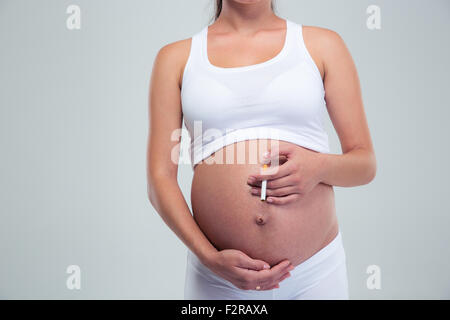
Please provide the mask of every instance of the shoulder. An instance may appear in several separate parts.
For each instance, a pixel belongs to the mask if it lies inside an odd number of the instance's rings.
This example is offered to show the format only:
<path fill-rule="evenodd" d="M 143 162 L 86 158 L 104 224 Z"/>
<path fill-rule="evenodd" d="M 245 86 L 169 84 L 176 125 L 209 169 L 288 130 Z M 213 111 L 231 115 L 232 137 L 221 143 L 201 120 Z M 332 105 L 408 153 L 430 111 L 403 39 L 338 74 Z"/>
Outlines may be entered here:
<path fill-rule="evenodd" d="M 315 26 L 309 26 L 303 25 L 303 36 L 305 43 L 310 48 L 319 54 L 321 57 L 326 58 L 327 56 L 338 55 L 343 53 L 347 51 L 346 45 L 343 39 L 339 33 L 333 30 L 321 27 Z"/>
<path fill-rule="evenodd" d="M 154 71 L 157 72 L 160 70 L 167 76 L 176 77 L 178 80 L 181 79 L 183 70 L 186 63 L 188 59 L 190 52 L 192 38 L 188 38 L 169 43 L 165 45 L 159 49 L 156 55 L 153 66 Z"/>
<path fill-rule="evenodd" d="M 191 42 L 191 38 L 180 40 L 165 45 L 159 49 L 155 59 L 155 64 L 178 64 L 186 61 L 188 57 L 190 52 Z"/>
<path fill-rule="evenodd" d="M 311 26 L 303 25 L 303 34 L 304 40 L 313 46 L 319 49 L 329 49 L 342 47 L 345 44 L 343 39 L 340 34 L 333 30 L 321 27 L 315 26 Z"/>
<path fill-rule="evenodd" d="M 331 66 L 352 60 L 351 55 L 343 39 L 339 33 L 330 29 L 314 26 L 309 26 L 303 25 L 303 38 L 305 45 L 318 65 L 320 65 L 321 73 L 323 77 L 325 73 Z"/>

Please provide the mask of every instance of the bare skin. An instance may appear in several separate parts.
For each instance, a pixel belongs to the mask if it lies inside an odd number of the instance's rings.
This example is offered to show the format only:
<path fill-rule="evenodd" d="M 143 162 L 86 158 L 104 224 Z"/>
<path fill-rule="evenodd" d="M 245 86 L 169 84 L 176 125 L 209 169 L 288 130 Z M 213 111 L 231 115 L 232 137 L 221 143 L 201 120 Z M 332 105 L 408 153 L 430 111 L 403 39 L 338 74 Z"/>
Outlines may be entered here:
<path fill-rule="evenodd" d="M 306 45 L 319 70 L 325 87 L 328 112 L 341 142 L 342 155 L 322 154 L 288 143 L 280 143 L 276 150 L 267 149 L 271 154 L 268 160 L 283 159 L 264 174 L 260 172 L 259 165 L 249 164 L 240 165 L 200 164 L 195 167 L 192 193 L 193 217 L 177 183 L 178 164 L 170 158 L 180 142 L 171 140 L 171 134 L 182 126 L 181 93 L 183 70 L 189 54 L 191 40 L 187 39 L 164 46 L 158 53 L 153 66 L 149 98 L 150 127 L 147 154 L 148 190 L 150 201 L 166 223 L 186 245 L 211 270 L 242 289 L 255 289 L 268 290 L 278 287 L 279 282 L 290 276 L 289 271 L 331 241 L 337 232 L 337 222 L 335 214 L 333 186 L 355 186 L 369 183 L 375 176 L 376 162 L 362 102 L 357 72 L 350 54 L 343 41 L 337 33 L 323 28 L 304 26 L 303 32 Z M 285 36 L 284 21 L 272 13 L 269 0 L 227 0 L 224 4 L 221 16 L 210 28 L 208 34 L 208 56 L 211 63 L 220 67 L 235 67 L 256 64 L 270 59 L 280 51 Z M 261 203 L 259 199 L 261 179 L 268 179 L 267 202 Z M 215 156 L 235 145 L 230 145 L 217 152 Z M 241 48 L 238 53 L 231 48 Z"/>
<path fill-rule="evenodd" d="M 222 160 L 223 164 L 215 164 L 201 163 L 196 166 L 191 191 L 192 207 L 195 219 L 198 224 L 208 238 L 218 250 L 233 248 L 244 252 L 253 258 L 265 261 L 274 266 L 287 258 L 295 266 L 307 259 L 331 241 L 337 235 L 338 227 L 335 211 L 333 187 L 325 184 L 318 184 L 312 190 L 302 197 L 283 205 L 276 205 L 260 200 L 259 193 L 253 193 L 247 182 L 247 178 L 250 173 L 259 172 L 260 164 L 251 164 L 247 162 L 239 165 L 236 160 L 229 164 Z M 210 156 L 206 161 L 222 159 L 230 149 L 235 149 L 235 156 L 240 148 L 245 149 L 246 159 L 250 159 L 251 153 L 256 153 L 260 156 L 269 149 L 263 147 L 266 140 L 248 140 L 229 145 Z M 279 147 L 296 147 L 292 144 L 281 140 Z M 252 143 L 259 146 L 258 151 L 250 147 Z M 268 194 L 274 191 L 268 189 Z"/>

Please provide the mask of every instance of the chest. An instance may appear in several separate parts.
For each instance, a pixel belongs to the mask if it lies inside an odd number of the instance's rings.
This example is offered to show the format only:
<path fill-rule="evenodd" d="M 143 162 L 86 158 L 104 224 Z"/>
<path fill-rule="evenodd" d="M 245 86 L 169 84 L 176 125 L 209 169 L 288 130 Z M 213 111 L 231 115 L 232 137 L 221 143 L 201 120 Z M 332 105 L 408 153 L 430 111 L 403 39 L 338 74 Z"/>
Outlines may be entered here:
<path fill-rule="evenodd" d="M 315 118 L 317 114 L 321 112 L 324 104 L 324 93 L 323 88 L 314 75 L 315 71 L 311 69 L 309 64 L 300 61 L 297 65 L 287 64 L 278 64 L 272 69 L 268 68 L 252 70 L 246 72 L 232 73 L 214 73 L 210 71 L 198 72 L 190 78 L 182 94 L 182 103 L 184 116 L 188 120 L 200 120 L 207 124 L 240 125 L 244 122 L 250 125 L 255 122 L 259 123 L 279 121 L 280 123 L 288 121 L 302 121 L 311 117 Z"/>

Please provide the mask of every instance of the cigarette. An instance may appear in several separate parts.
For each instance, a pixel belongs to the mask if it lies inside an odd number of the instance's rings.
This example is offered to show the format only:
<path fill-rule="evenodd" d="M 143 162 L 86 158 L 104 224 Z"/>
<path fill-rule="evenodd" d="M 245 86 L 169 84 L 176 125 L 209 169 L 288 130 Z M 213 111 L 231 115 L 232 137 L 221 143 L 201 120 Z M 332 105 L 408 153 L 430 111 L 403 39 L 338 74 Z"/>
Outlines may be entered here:
<path fill-rule="evenodd" d="M 261 193 L 261 201 L 265 201 L 266 199 L 266 192 L 267 180 L 263 180 L 262 182 Z M 264 164 L 263 166 L 263 170 L 266 170 L 267 168 L 267 164 Z"/>

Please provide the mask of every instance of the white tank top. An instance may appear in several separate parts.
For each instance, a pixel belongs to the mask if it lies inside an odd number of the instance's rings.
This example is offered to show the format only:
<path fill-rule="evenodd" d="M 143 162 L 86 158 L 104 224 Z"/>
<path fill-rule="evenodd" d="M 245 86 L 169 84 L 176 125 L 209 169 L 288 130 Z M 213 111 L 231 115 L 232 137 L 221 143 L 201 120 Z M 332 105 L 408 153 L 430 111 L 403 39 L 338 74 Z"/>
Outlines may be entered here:
<path fill-rule="evenodd" d="M 273 139 L 287 141 L 303 147 L 324 153 L 329 153 L 328 137 L 323 127 L 323 118 L 326 111 L 325 92 L 320 73 L 304 43 L 302 32 L 302 26 L 286 19 L 287 30 L 283 49 L 273 58 L 261 63 L 242 67 L 224 68 L 210 64 L 207 54 L 207 41 L 208 25 L 192 37 L 190 54 L 185 67 L 182 81 L 181 98 L 184 122 L 189 133 L 190 143 L 189 151 L 193 167 L 204 159 L 225 146 L 239 141 L 258 139 Z"/>

